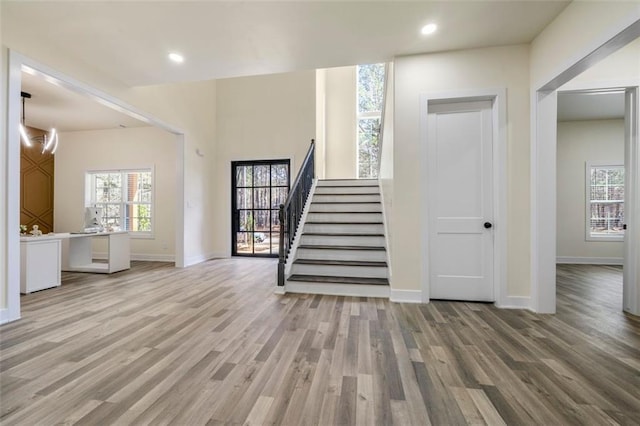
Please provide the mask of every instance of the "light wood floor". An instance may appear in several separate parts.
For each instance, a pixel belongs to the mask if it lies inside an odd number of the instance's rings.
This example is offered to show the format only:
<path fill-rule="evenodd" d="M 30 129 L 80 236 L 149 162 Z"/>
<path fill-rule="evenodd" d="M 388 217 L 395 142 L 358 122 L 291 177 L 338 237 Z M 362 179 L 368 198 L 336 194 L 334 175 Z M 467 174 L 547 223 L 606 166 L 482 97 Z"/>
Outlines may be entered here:
<path fill-rule="evenodd" d="M 277 264 L 271 259 L 215 260 L 180 271 L 167 264 L 135 263 L 132 270 L 108 276 L 65 274 L 63 286 L 22 297 L 23 320 L 0 327 L 0 423 L 4 425 L 107 424 L 272 424 L 455 425 L 459 424 L 560 425 L 640 424 L 640 319 L 622 314 L 620 268 L 561 266 L 558 273 L 558 314 L 553 316 L 514 310 L 499 310 L 488 304 L 433 302 L 427 305 L 394 304 L 383 300 L 341 297 L 272 294 Z"/>

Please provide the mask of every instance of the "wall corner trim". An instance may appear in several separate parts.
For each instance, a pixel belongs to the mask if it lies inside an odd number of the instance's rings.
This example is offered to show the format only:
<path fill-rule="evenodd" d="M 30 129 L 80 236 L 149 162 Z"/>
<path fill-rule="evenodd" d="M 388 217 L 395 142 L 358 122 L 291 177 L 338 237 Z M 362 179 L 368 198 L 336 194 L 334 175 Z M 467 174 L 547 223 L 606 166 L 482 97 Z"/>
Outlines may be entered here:
<path fill-rule="evenodd" d="M 397 303 L 422 303 L 422 291 L 418 290 L 405 290 L 391 289 L 389 301 Z"/>

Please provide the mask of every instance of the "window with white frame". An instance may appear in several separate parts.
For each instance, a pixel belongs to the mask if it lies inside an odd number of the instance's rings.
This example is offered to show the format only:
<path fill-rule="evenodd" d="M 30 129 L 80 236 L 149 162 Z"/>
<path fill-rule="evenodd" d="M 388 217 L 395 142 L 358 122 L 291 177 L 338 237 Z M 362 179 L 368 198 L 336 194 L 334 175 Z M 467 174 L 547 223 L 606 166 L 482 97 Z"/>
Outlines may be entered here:
<path fill-rule="evenodd" d="M 385 70 L 385 63 L 357 65 L 357 167 L 358 178 L 377 178 L 380 149 L 380 130 Z"/>
<path fill-rule="evenodd" d="M 86 205 L 103 208 L 102 222 L 105 227 L 110 228 L 129 231 L 134 235 L 151 235 L 153 228 L 152 202 L 153 198 L 153 174 L 151 169 L 139 169 L 135 170 L 111 170 L 86 172 Z"/>
<path fill-rule="evenodd" d="M 595 165 L 587 162 L 586 172 L 587 194 L 587 204 L 586 209 L 587 217 L 587 227 L 586 232 L 587 240 L 621 240 L 624 236 L 624 165 Z"/>

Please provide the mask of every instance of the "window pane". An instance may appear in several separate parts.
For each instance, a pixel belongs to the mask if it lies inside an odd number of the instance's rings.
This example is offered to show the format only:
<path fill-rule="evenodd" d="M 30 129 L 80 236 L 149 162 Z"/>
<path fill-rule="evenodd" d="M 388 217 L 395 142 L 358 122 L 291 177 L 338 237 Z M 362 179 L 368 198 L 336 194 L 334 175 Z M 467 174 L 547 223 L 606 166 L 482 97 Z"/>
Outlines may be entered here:
<path fill-rule="evenodd" d="M 258 188 L 254 190 L 254 208 L 259 209 L 266 209 L 270 208 L 270 188 Z"/>
<path fill-rule="evenodd" d="M 279 208 L 280 204 L 284 204 L 286 200 L 288 193 L 288 188 L 284 187 L 280 188 L 272 188 L 271 205 L 272 208 Z"/>
<path fill-rule="evenodd" d="M 613 168 L 608 170 L 608 174 L 609 184 L 612 185 L 624 185 L 624 169 L 622 168 Z"/>
<path fill-rule="evenodd" d="M 599 235 L 622 234 L 623 232 L 624 211 L 623 207 L 623 203 L 601 203 L 595 202 L 591 204 L 590 230 L 592 234 Z"/>
<path fill-rule="evenodd" d="M 239 213 L 239 230 L 242 231 L 253 231 L 254 227 L 254 223 L 253 216 L 250 210 L 246 211 L 242 209 Z"/>
<path fill-rule="evenodd" d="M 262 210 L 260 211 L 255 211 L 255 231 L 268 232 L 270 231 L 270 210 Z"/>
<path fill-rule="evenodd" d="M 606 200 L 606 187 L 604 186 L 592 186 L 591 189 L 591 200 L 602 200 L 602 201 Z"/>
<path fill-rule="evenodd" d="M 279 212 L 279 210 L 271 210 L 271 223 L 272 231 L 275 233 L 279 233 L 280 229 Z"/>
<path fill-rule="evenodd" d="M 288 186 L 288 165 L 284 164 L 276 164 L 271 166 L 271 186 Z"/>
<path fill-rule="evenodd" d="M 126 174 L 127 182 L 127 190 L 126 199 L 127 201 L 142 202 L 151 202 L 151 173 L 145 172 L 134 172 Z"/>
<path fill-rule="evenodd" d="M 99 207 L 103 207 L 103 226 L 119 227 L 122 229 L 124 229 L 120 219 L 121 215 L 120 214 L 121 209 L 119 204 L 106 204 Z"/>
<path fill-rule="evenodd" d="M 96 202 L 118 202 L 122 200 L 121 186 L 122 184 L 121 176 L 118 172 L 117 174 L 102 173 L 96 175 L 96 185 L 95 190 L 96 198 Z"/>
<path fill-rule="evenodd" d="M 254 166 L 254 171 L 255 175 L 254 178 L 254 186 L 269 186 L 270 178 L 270 165 L 260 165 L 258 166 Z"/>
<path fill-rule="evenodd" d="M 256 232 L 254 235 L 254 253 L 265 254 L 270 254 L 270 242 L 269 233 Z"/>
<path fill-rule="evenodd" d="M 237 232 L 236 235 L 236 248 L 238 253 L 253 253 L 253 233 L 247 232 Z"/>
<path fill-rule="evenodd" d="M 151 232 L 151 204 L 133 204 L 127 206 L 128 216 L 130 220 L 130 227 L 128 230 L 135 232 Z"/>
<path fill-rule="evenodd" d="M 236 196 L 237 194 L 236 203 L 236 208 L 241 209 L 248 209 L 252 208 L 252 198 L 253 190 L 246 188 L 236 189 Z"/>
<path fill-rule="evenodd" d="M 622 186 L 611 186 L 609 187 L 608 188 L 608 199 L 610 200 L 619 201 L 623 201 L 624 199 L 624 187 Z"/>
<path fill-rule="evenodd" d="M 358 110 L 359 113 L 381 111 L 382 105 L 384 78 L 384 64 L 375 64 L 361 65 L 357 67 L 358 80 L 357 84 Z"/>
<path fill-rule="evenodd" d="M 377 177 L 377 168 L 379 152 L 379 133 L 380 117 L 374 118 L 363 118 L 358 120 L 358 176 L 361 178 L 373 178 Z"/>
<path fill-rule="evenodd" d="M 247 166 L 236 166 L 236 187 L 248 187 L 252 186 L 252 181 L 253 169 L 251 165 Z"/>

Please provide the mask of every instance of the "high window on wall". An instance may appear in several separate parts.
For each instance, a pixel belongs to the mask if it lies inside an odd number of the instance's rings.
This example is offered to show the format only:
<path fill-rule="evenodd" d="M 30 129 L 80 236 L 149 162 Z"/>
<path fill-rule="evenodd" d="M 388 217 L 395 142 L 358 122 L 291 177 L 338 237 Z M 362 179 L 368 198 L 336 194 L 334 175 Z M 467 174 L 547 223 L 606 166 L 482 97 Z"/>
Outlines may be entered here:
<path fill-rule="evenodd" d="M 382 63 L 378 64 L 357 65 L 357 162 L 358 178 L 377 178 L 380 152 L 380 137 L 381 113 L 383 105 L 383 96 L 385 65 Z"/>
<path fill-rule="evenodd" d="M 586 213 L 587 225 L 586 234 L 587 240 L 621 240 L 624 236 L 624 165 L 595 165 L 587 162 L 586 169 L 587 200 Z"/>
<path fill-rule="evenodd" d="M 94 171 L 86 173 L 85 198 L 86 205 L 102 208 L 103 214 L 102 223 L 105 227 L 129 231 L 132 235 L 141 237 L 152 235 L 153 225 L 152 205 L 153 197 L 153 174 L 151 169 L 139 169 L 137 170 L 118 170 Z"/>

